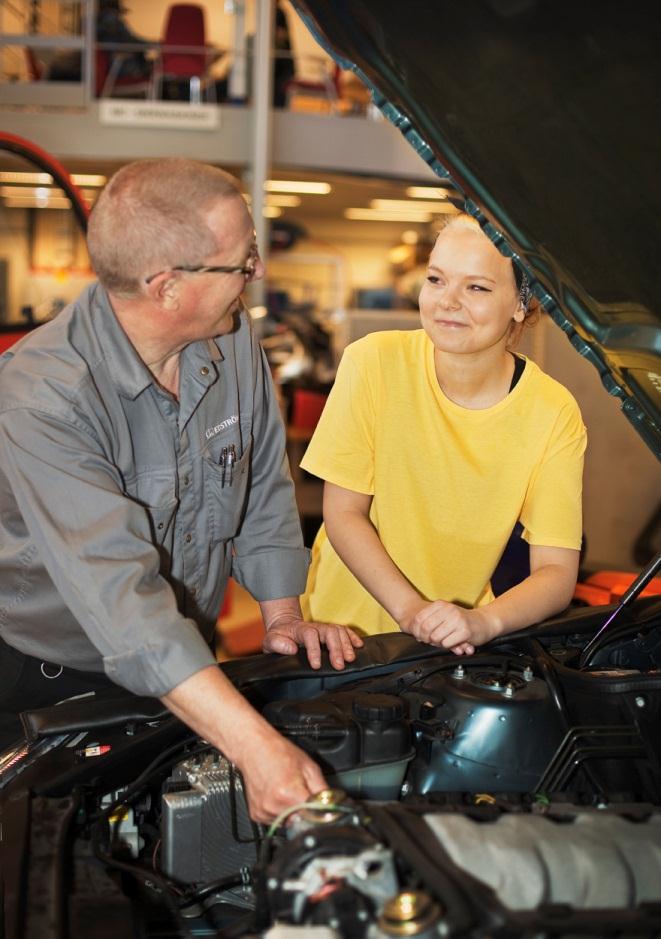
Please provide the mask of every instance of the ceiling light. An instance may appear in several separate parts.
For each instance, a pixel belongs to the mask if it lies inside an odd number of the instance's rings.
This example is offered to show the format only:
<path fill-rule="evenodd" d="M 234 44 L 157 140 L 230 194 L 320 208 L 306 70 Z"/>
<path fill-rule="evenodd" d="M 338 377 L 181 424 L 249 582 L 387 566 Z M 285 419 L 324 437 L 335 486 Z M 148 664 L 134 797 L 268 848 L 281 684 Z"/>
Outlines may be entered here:
<path fill-rule="evenodd" d="M 46 186 L 52 185 L 54 181 L 50 173 L 28 172 L 18 172 L 4 171 L 0 173 L 0 183 L 5 183 Z M 106 181 L 106 177 L 101 175 L 87 174 L 71 174 L 71 178 L 74 183 L 79 186 L 102 187 Z"/>
<path fill-rule="evenodd" d="M 269 192 L 289 193 L 312 194 L 328 194 L 331 190 L 331 185 L 326 182 L 300 181 L 276 180 L 267 180 L 265 183 L 265 189 Z"/>
<path fill-rule="evenodd" d="M 6 172 L 0 172 L 0 182 L 7 183 L 41 185 L 48 185 L 52 183 L 53 179 L 51 175 L 47 173 L 27 172 Z"/>
<path fill-rule="evenodd" d="M 439 201 L 437 202 L 417 202 L 413 200 L 379 199 L 373 199 L 370 203 L 371 208 L 381 211 L 404 211 L 425 212 L 433 214 L 447 213 L 451 213 L 456 211 L 452 203 Z"/>
<path fill-rule="evenodd" d="M 419 240 L 419 236 L 417 231 L 413 230 L 407 230 L 402 233 L 401 238 L 402 242 L 407 245 L 415 245 Z"/>
<path fill-rule="evenodd" d="M 49 188 L 42 186 L 22 186 L 16 185 L 14 186 L 0 186 L 0 195 L 6 198 L 25 198 L 29 197 L 33 199 L 38 197 L 42 198 L 52 196 L 61 198 L 65 196 L 61 189 Z"/>
<path fill-rule="evenodd" d="M 420 199 L 446 199 L 449 194 L 449 190 L 437 187 L 415 186 L 411 186 L 406 189 L 406 194 L 409 198 Z"/>
<path fill-rule="evenodd" d="M 263 209 L 263 216 L 266 218 L 276 218 L 282 215 L 282 209 L 276 206 L 272 206 L 266 205 Z"/>
<path fill-rule="evenodd" d="M 405 244 L 401 244 L 389 250 L 388 255 L 390 262 L 394 264 L 401 264 L 411 259 L 412 255 L 412 250 L 411 246 Z"/>
<path fill-rule="evenodd" d="M 404 223 L 411 222 L 425 223 L 431 221 L 431 214 L 423 212 L 415 212 L 411 210 L 404 212 L 388 212 L 365 208 L 349 208 L 344 211 L 345 218 L 352 220 L 383 221 L 392 221 Z"/>
<path fill-rule="evenodd" d="M 268 315 L 268 311 L 267 306 L 260 305 L 249 308 L 249 313 L 253 319 L 260 319 L 265 317 Z"/>
<path fill-rule="evenodd" d="M 88 174 L 71 174 L 71 178 L 76 185 L 80 186 L 101 187 L 105 185 L 106 181 L 106 177 L 102 175 Z"/>
<path fill-rule="evenodd" d="M 291 195 L 283 194 L 275 195 L 269 194 L 266 198 L 266 204 L 269 206 L 292 207 L 296 207 L 301 205 L 301 198 L 296 195 Z"/>
<path fill-rule="evenodd" d="M 46 200 L 40 201 L 32 197 L 12 197 L 5 199 L 4 204 L 8 208 L 33 208 L 56 209 L 68 209 L 71 205 L 70 201 L 66 198 L 50 198 Z"/>

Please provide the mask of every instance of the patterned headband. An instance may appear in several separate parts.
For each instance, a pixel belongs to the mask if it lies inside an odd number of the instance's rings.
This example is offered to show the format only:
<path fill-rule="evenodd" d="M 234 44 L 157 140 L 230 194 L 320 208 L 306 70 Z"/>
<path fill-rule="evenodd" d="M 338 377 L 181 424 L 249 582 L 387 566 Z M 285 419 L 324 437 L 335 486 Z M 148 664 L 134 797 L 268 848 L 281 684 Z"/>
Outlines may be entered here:
<path fill-rule="evenodd" d="M 519 288 L 519 300 L 527 314 L 529 307 L 532 296 L 532 292 L 528 278 L 525 272 L 522 272 L 521 282 Z"/>

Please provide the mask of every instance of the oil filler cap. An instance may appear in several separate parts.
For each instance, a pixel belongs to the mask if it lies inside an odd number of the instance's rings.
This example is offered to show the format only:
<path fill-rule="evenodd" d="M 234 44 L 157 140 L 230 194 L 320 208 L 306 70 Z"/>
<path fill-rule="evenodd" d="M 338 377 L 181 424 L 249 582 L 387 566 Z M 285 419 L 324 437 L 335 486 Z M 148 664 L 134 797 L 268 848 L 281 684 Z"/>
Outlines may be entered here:
<path fill-rule="evenodd" d="M 390 722 L 402 719 L 405 715 L 405 703 L 396 695 L 362 693 L 355 696 L 352 703 L 352 712 L 355 717 L 361 720 L 373 722 Z"/>

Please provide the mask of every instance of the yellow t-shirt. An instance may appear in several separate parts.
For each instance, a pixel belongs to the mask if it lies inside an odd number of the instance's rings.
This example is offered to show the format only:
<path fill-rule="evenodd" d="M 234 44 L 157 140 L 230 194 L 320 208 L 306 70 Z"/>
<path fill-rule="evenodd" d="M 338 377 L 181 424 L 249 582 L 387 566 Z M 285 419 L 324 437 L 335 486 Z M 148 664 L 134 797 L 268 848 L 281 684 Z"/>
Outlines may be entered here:
<path fill-rule="evenodd" d="M 435 374 L 433 345 L 423 330 L 376 332 L 346 347 L 329 398 L 301 465 L 307 471 L 344 488 L 373 496 L 370 517 L 389 556 L 426 600 L 443 599 L 473 607 L 493 600 L 489 581 L 517 520 L 524 526 L 524 538 L 531 544 L 579 549 L 582 530 L 581 489 L 586 433 L 577 404 L 568 391 L 529 360 L 517 385 L 504 399 L 488 409 L 470 410 L 453 403 L 442 393 Z M 303 608 L 307 618 L 353 626 L 369 634 L 398 630 L 397 622 L 364 589 L 335 553 L 322 526 L 314 543 Z"/>

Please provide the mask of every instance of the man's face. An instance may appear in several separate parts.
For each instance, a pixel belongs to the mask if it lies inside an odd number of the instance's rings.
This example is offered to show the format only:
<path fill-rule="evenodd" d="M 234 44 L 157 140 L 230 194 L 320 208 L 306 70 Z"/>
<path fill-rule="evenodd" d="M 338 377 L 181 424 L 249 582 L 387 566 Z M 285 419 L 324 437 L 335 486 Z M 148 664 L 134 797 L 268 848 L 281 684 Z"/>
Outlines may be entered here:
<path fill-rule="evenodd" d="M 182 337 L 190 341 L 211 338 L 231 331 L 234 324 L 234 317 L 240 306 L 240 297 L 248 281 L 261 278 L 264 273 L 264 266 L 257 252 L 253 222 L 242 197 L 238 196 L 218 201 L 203 217 L 216 238 L 218 251 L 204 260 L 205 266 L 245 266 L 251 257 L 256 257 L 255 273 L 251 277 L 238 273 L 213 272 L 188 274 L 184 272 L 179 273 L 178 288 L 180 306 L 175 327 L 182 330 Z"/>
<path fill-rule="evenodd" d="M 419 300 L 422 325 L 437 349 L 450 353 L 479 353 L 500 344 L 505 347 L 513 322 L 523 320 L 524 312 L 519 302 L 511 262 L 505 258 L 481 231 L 458 225 L 451 226 L 440 234 L 429 259 L 427 277 L 421 290 Z"/>

